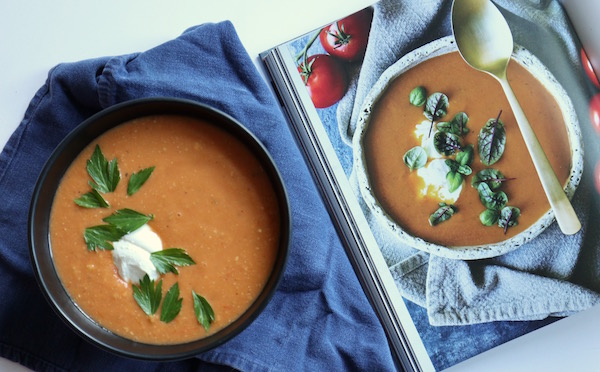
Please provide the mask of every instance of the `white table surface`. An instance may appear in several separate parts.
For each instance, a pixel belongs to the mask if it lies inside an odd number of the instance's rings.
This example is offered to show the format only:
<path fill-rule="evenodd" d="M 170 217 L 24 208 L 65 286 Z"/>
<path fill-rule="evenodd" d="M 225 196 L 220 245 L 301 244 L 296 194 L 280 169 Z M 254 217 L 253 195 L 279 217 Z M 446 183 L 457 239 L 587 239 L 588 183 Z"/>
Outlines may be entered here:
<path fill-rule="evenodd" d="M 305 0 L 301 1 L 279 0 L 220 0 L 216 1 L 184 0 L 171 2 L 155 0 L 105 1 L 92 3 L 83 1 L 0 0 L 0 103 L 0 147 L 4 146 L 11 134 L 19 124 L 30 100 L 45 80 L 49 69 L 58 63 L 110 55 L 116 55 L 146 50 L 178 36 L 188 27 L 207 22 L 232 21 L 246 49 L 263 74 L 258 53 L 370 4 L 372 0 Z M 461 365 L 455 366 L 454 370 L 600 370 L 600 306 L 591 310 L 553 324 L 481 355 Z M 20 371 L 26 369 L 0 357 L 0 370 Z"/>

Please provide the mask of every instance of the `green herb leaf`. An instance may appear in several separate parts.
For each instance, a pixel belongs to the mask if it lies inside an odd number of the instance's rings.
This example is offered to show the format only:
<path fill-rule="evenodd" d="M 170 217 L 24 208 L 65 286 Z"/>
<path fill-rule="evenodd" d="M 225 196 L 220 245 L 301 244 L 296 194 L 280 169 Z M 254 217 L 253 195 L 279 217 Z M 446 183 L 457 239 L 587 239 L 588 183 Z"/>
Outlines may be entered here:
<path fill-rule="evenodd" d="M 428 119 L 433 121 L 438 119 L 446 115 L 449 103 L 448 97 L 445 94 L 438 92 L 431 94 L 427 99 L 424 114 Z"/>
<path fill-rule="evenodd" d="M 434 136 L 433 143 L 435 148 L 438 153 L 448 156 L 453 154 L 456 152 L 461 150 L 461 146 L 460 139 L 457 135 L 449 133 L 437 131 Z"/>
<path fill-rule="evenodd" d="M 195 314 L 198 321 L 200 325 L 204 327 L 206 331 L 208 331 L 211 323 L 215 320 L 214 312 L 211 306 L 205 298 L 198 294 L 194 291 L 192 291 L 194 306 Z"/>
<path fill-rule="evenodd" d="M 465 112 L 460 112 L 455 115 L 453 119 L 449 122 L 441 122 L 437 123 L 436 128 L 440 131 L 446 132 L 447 133 L 451 133 L 460 136 L 467 134 L 470 131 L 467 127 L 468 117 Z"/>
<path fill-rule="evenodd" d="M 146 215 L 128 208 L 118 210 L 109 216 L 104 218 L 103 221 L 108 223 L 116 227 L 120 231 L 125 233 L 129 233 L 136 230 L 154 218 L 152 214 Z"/>
<path fill-rule="evenodd" d="M 478 184 L 477 188 L 479 193 L 479 196 L 481 201 L 487 209 L 500 210 L 506 205 L 508 201 L 508 196 L 502 191 L 493 192 L 487 183 L 482 182 Z"/>
<path fill-rule="evenodd" d="M 495 225 L 498 221 L 500 215 L 499 211 L 491 209 L 486 209 L 480 214 L 479 218 L 482 224 L 486 226 L 490 226 Z"/>
<path fill-rule="evenodd" d="M 480 171 L 475 174 L 471 180 L 471 184 L 473 187 L 477 187 L 479 183 L 483 182 L 488 184 L 492 190 L 494 190 L 500 187 L 502 183 L 506 181 L 512 180 L 515 178 L 507 178 L 498 170 L 492 168 L 488 168 Z"/>
<path fill-rule="evenodd" d="M 462 185 L 463 181 L 463 175 L 458 172 L 453 171 L 449 171 L 446 175 L 446 178 L 448 182 L 448 189 L 451 193 L 455 191 Z"/>
<path fill-rule="evenodd" d="M 446 115 L 449 102 L 447 96 L 442 93 L 436 92 L 429 96 L 426 102 L 424 114 L 430 121 L 431 119 L 431 124 L 428 136 L 430 138 L 434 122 L 434 121 Z"/>
<path fill-rule="evenodd" d="M 498 222 L 498 225 L 504 229 L 505 235 L 509 226 L 510 227 L 518 225 L 518 218 L 520 215 L 520 209 L 516 207 L 506 206 L 501 210 L 500 215 Z"/>
<path fill-rule="evenodd" d="M 162 280 L 160 280 L 155 285 L 155 281 L 150 279 L 147 274 L 139 281 L 139 286 L 133 284 L 133 297 L 140 307 L 147 315 L 154 315 L 159 308 L 162 297 Z"/>
<path fill-rule="evenodd" d="M 425 104 L 426 100 L 426 89 L 422 86 L 418 86 L 411 91 L 409 95 L 409 103 L 415 106 L 422 106 Z"/>
<path fill-rule="evenodd" d="M 88 183 L 93 189 L 103 193 L 112 192 L 115 190 L 120 180 L 120 174 L 116 158 L 108 162 L 97 144 L 91 157 L 87 162 L 87 169 L 88 173 L 93 180 Z"/>
<path fill-rule="evenodd" d="M 125 234 L 114 227 L 116 226 L 108 225 L 99 225 L 84 229 L 84 239 L 86 244 L 89 251 L 95 251 L 96 249 L 107 250 L 113 250 L 114 248 L 111 243 L 112 242 L 117 241 Z"/>
<path fill-rule="evenodd" d="M 131 196 L 132 195 L 139 190 L 141 186 L 145 183 L 152 173 L 155 168 L 154 166 L 147 168 L 143 169 L 136 173 L 132 173 L 128 183 L 127 194 Z"/>
<path fill-rule="evenodd" d="M 474 150 L 473 145 L 469 144 L 461 149 L 461 151 L 456 154 L 456 161 L 462 165 L 466 165 L 469 166 L 471 165 L 474 158 Z"/>
<path fill-rule="evenodd" d="M 456 212 L 457 208 L 453 205 L 449 205 L 443 202 L 439 202 L 439 207 L 429 218 L 429 222 L 431 226 L 435 226 L 442 222 L 447 220 L 452 217 L 452 215 Z"/>
<path fill-rule="evenodd" d="M 179 297 L 180 293 L 177 281 L 168 291 L 165 295 L 161 310 L 160 320 L 166 323 L 171 322 L 179 313 L 181 309 L 183 299 Z"/>
<path fill-rule="evenodd" d="M 105 208 L 109 206 L 109 204 L 102 196 L 97 190 L 93 189 L 93 190 L 83 195 L 79 198 L 75 199 L 74 202 L 78 205 L 82 207 L 89 208 Z"/>
<path fill-rule="evenodd" d="M 403 158 L 404 163 L 408 166 L 411 171 L 422 167 L 426 165 L 427 159 L 427 154 L 425 150 L 420 146 L 416 146 L 407 151 L 404 155 Z"/>
<path fill-rule="evenodd" d="M 505 148 L 506 136 L 504 125 L 499 119 L 500 113 L 497 118 L 488 120 L 481 130 L 478 137 L 478 152 L 482 163 L 488 166 L 497 162 L 503 154 Z"/>
<path fill-rule="evenodd" d="M 175 265 L 180 266 L 187 266 L 195 264 L 194 260 L 182 249 L 178 248 L 171 248 L 163 250 L 154 252 L 150 254 L 150 259 L 156 268 L 161 274 L 165 274 L 169 272 L 176 274 L 178 274 L 178 271 Z"/>

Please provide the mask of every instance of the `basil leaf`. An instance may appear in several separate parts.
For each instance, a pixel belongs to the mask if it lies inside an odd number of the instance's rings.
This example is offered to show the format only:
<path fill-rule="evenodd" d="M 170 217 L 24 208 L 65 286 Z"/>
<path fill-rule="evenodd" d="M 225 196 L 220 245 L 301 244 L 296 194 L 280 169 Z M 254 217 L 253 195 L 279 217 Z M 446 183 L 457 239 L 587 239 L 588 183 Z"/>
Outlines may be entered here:
<path fill-rule="evenodd" d="M 163 302 L 161 310 L 160 320 L 166 323 L 171 322 L 179 313 L 181 309 L 183 299 L 179 297 L 180 293 L 177 281 L 168 291 L 165 296 Z"/>
<path fill-rule="evenodd" d="M 211 323 L 215 320 L 214 312 L 210 304 L 205 298 L 198 294 L 194 291 L 192 291 L 193 300 L 194 304 L 194 308 L 197 321 L 208 331 Z"/>
<path fill-rule="evenodd" d="M 465 112 L 460 112 L 455 115 L 453 119 L 449 122 L 441 122 L 437 123 L 436 128 L 440 131 L 446 132 L 447 133 L 451 133 L 460 136 L 467 134 L 469 130 L 466 125 L 468 121 L 468 117 Z"/>
<path fill-rule="evenodd" d="M 131 196 L 132 195 L 139 190 L 140 187 L 145 183 L 152 173 L 155 168 L 154 166 L 147 168 L 143 169 L 138 172 L 131 175 L 128 183 L 127 194 Z"/>
<path fill-rule="evenodd" d="M 426 89 L 422 86 L 418 86 L 411 91 L 409 95 L 409 101 L 411 105 L 418 106 L 422 106 L 425 104 L 426 100 Z"/>
<path fill-rule="evenodd" d="M 435 226 L 444 221 L 448 220 L 455 213 L 457 209 L 454 205 L 449 205 L 443 202 L 439 202 L 439 207 L 429 218 L 429 222 L 431 226 Z"/>
<path fill-rule="evenodd" d="M 455 191 L 462 185 L 463 181 L 463 175 L 458 172 L 452 171 L 451 171 L 446 174 L 446 178 L 448 182 L 448 188 L 450 192 L 454 192 Z"/>
<path fill-rule="evenodd" d="M 456 154 L 456 161 L 462 165 L 466 165 L 469 166 L 471 165 L 474 158 L 474 150 L 473 145 L 469 144 L 463 148 Z"/>
<path fill-rule="evenodd" d="M 422 167 L 426 165 L 427 159 L 427 154 L 425 150 L 420 146 L 416 146 L 407 151 L 404 155 L 403 158 L 404 163 L 408 166 L 411 171 Z"/>
<path fill-rule="evenodd" d="M 505 235 L 509 226 L 510 227 L 518 225 L 518 218 L 520 215 L 520 209 L 516 207 L 506 206 L 501 210 L 500 215 L 498 222 L 498 226 L 504 228 Z"/>
<path fill-rule="evenodd" d="M 182 249 L 178 248 L 170 248 L 163 250 L 157 251 L 150 254 L 150 259 L 156 268 L 161 274 L 165 274 L 171 272 L 177 275 L 178 271 L 175 265 L 180 266 L 185 266 L 194 265 L 195 261 Z"/>
<path fill-rule="evenodd" d="M 151 315 L 155 314 L 159 307 L 162 297 L 162 280 L 160 280 L 155 285 L 155 281 L 150 279 L 146 273 L 143 278 L 139 281 L 139 285 L 132 285 L 133 293 L 133 297 L 140 307 L 147 315 Z"/>
<path fill-rule="evenodd" d="M 145 215 L 139 212 L 127 208 L 118 210 L 109 216 L 104 218 L 103 221 L 108 223 L 116 227 L 120 231 L 125 233 L 129 233 L 136 230 L 154 218 L 152 215 Z"/>
<path fill-rule="evenodd" d="M 490 209 L 486 209 L 480 214 L 479 218 L 482 224 L 486 226 L 490 226 L 495 225 L 498 221 L 500 214 L 497 210 Z"/>
<path fill-rule="evenodd" d="M 481 162 L 485 165 L 489 166 L 497 162 L 503 154 L 505 148 L 506 136 L 504 125 L 500 120 L 498 115 L 498 118 L 488 120 L 481 130 L 478 137 L 478 150 Z"/>
<path fill-rule="evenodd" d="M 448 156 L 453 154 L 461 149 L 461 145 L 460 140 L 458 136 L 454 134 L 443 132 L 437 131 L 434 136 L 433 143 L 435 148 L 438 153 Z"/>
<path fill-rule="evenodd" d="M 113 250 L 114 248 L 111 243 L 112 242 L 117 241 L 125 234 L 111 225 L 99 225 L 84 229 L 84 238 L 88 251 L 95 251 L 96 249 L 107 250 Z"/>
<path fill-rule="evenodd" d="M 477 187 L 479 183 L 483 182 L 488 184 L 492 190 L 499 188 L 503 182 L 514 179 L 515 178 L 507 178 L 498 170 L 492 168 L 488 168 L 482 170 L 478 172 L 473 177 L 471 181 L 471 186 Z"/>
<path fill-rule="evenodd" d="M 87 171 L 93 181 L 89 181 L 89 184 L 93 189 L 103 193 L 112 192 L 115 190 L 120 180 L 120 173 L 118 168 L 117 159 L 115 158 L 109 162 L 107 161 L 100 148 L 97 144 L 91 157 L 87 162 Z"/>
<path fill-rule="evenodd" d="M 437 92 L 430 95 L 427 99 L 424 114 L 428 119 L 434 121 L 446 115 L 449 103 L 448 98 L 445 94 Z"/>
<path fill-rule="evenodd" d="M 446 159 L 445 161 L 446 165 L 450 168 L 450 172 L 454 172 L 466 176 L 470 175 L 472 173 L 472 169 L 467 165 L 463 165 L 461 164 L 457 161 L 450 159 Z"/>
<path fill-rule="evenodd" d="M 487 184 L 483 182 L 478 184 L 477 188 L 479 192 L 479 196 L 481 201 L 486 208 L 496 210 L 500 210 L 506 205 L 508 201 L 508 196 L 502 191 L 493 192 Z"/>
<path fill-rule="evenodd" d="M 109 206 L 109 204 L 96 189 L 91 189 L 93 190 L 81 196 L 81 197 L 74 200 L 76 204 L 82 207 L 89 208 L 105 208 Z"/>

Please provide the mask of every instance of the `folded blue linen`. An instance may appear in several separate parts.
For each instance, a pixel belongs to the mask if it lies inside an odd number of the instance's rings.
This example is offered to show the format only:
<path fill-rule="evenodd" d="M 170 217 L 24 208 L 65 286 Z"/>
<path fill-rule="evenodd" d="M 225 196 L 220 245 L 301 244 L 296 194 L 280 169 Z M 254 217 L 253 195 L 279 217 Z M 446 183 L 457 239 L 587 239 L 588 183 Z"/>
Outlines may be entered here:
<path fill-rule="evenodd" d="M 145 52 L 58 65 L 50 71 L 46 84 L 37 92 L 26 112 L 23 120 L 0 155 L 0 294 L 0 355 L 36 370 L 145 370 L 176 371 L 215 369 L 214 364 L 250 371 L 273 370 L 392 370 L 394 366 L 385 335 L 354 273 L 305 164 L 276 101 L 241 44 L 231 22 L 207 24 L 189 29 L 178 38 Z M 64 136 L 85 119 L 104 108 L 128 100 L 153 96 L 167 96 L 191 99 L 210 105 L 231 115 L 247 126 L 265 145 L 277 164 L 287 187 L 292 210 L 293 233 L 289 259 L 281 284 L 266 309 L 246 330 L 220 347 L 187 360 L 171 362 L 146 362 L 119 357 L 89 344 L 73 332 L 53 313 L 36 284 L 28 256 L 27 227 L 28 206 L 35 181 L 46 159 Z"/>

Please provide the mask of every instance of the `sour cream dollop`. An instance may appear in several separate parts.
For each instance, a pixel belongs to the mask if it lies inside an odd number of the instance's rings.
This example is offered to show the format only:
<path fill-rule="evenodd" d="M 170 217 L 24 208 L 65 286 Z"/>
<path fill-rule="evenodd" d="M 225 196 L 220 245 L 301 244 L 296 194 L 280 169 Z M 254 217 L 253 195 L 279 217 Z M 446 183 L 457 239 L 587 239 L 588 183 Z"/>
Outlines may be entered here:
<path fill-rule="evenodd" d="M 125 235 L 118 241 L 113 243 L 114 250 L 112 251 L 113 261 L 118 271 L 119 276 L 126 282 L 138 283 L 146 274 L 153 280 L 157 280 L 160 274 L 150 260 L 150 254 L 163 249 L 162 242 L 159 236 L 146 224 L 136 230 Z"/>
<path fill-rule="evenodd" d="M 455 203 L 458 199 L 463 186 L 462 185 L 452 192 L 449 191 L 449 183 L 446 178 L 446 174 L 451 170 L 446 164 L 444 159 L 434 159 L 425 166 L 417 170 L 417 175 L 424 181 L 424 186 L 421 190 L 421 195 L 431 197 L 437 200 L 451 204 Z"/>

